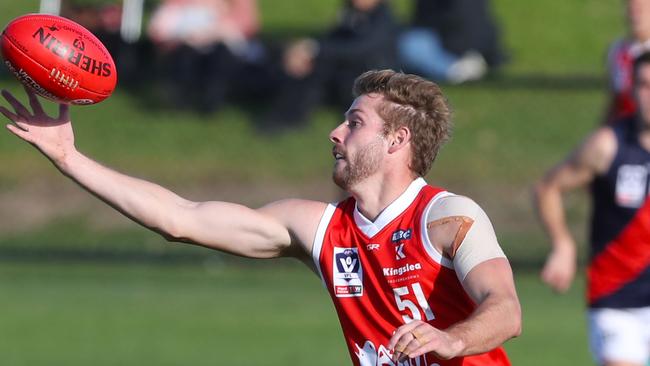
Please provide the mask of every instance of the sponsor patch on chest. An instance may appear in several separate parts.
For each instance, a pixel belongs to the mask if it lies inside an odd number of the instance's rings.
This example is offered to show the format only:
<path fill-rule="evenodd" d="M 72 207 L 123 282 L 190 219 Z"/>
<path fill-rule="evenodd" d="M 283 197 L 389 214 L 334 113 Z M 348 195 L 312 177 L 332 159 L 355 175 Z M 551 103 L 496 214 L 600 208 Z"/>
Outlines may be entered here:
<path fill-rule="evenodd" d="M 648 190 L 647 186 L 648 182 L 648 167 L 644 165 L 621 165 L 617 172 L 615 196 L 616 202 L 619 206 L 630 208 L 638 208 L 643 204 L 648 194 Z"/>

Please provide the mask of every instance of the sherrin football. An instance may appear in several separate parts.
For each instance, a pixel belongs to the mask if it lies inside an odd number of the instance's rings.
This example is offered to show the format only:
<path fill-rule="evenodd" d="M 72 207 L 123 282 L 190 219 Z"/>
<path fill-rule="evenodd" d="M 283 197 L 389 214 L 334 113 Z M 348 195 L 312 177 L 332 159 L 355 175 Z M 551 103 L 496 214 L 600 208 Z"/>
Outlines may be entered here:
<path fill-rule="evenodd" d="M 89 31 L 80 25 L 68 19 L 59 16 L 43 14 L 27 14 L 12 20 L 3 31 L 0 40 L 0 48 L 5 64 L 18 80 L 32 89 L 38 94 L 55 102 L 79 105 L 95 104 L 109 97 L 115 88 L 117 80 L 115 64 L 111 56 L 103 44 Z"/>

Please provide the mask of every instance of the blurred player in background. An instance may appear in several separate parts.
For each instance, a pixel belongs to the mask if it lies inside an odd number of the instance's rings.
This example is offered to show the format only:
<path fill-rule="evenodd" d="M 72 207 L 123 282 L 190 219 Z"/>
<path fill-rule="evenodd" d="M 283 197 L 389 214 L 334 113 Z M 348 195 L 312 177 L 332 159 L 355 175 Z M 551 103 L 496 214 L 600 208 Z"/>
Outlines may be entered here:
<path fill-rule="evenodd" d="M 331 296 L 338 314 L 354 365 L 510 365 L 500 344 L 521 332 L 521 313 L 510 266 L 499 245 L 489 219 L 482 209 L 471 200 L 428 185 L 424 180 L 441 146 L 448 139 L 451 122 L 447 102 L 437 85 L 416 76 L 386 70 L 363 73 L 355 82 L 355 99 L 341 124 L 330 133 L 329 138 L 333 143 L 334 181 L 352 196 L 336 204 L 294 199 L 275 202 L 256 210 L 226 202 L 191 202 L 151 182 L 124 175 L 105 167 L 85 156 L 76 149 L 67 106 L 61 104 L 58 118 L 48 117 L 34 94 L 28 92 L 32 113 L 8 92 L 2 91 L 14 112 L 0 106 L 0 111 L 13 122 L 7 126 L 10 131 L 35 146 L 65 175 L 128 217 L 173 241 L 186 242 L 250 258 L 293 257 L 300 259 L 321 278 Z"/>
<path fill-rule="evenodd" d="M 612 124 L 624 118 L 633 116 L 636 111 L 636 103 L 633 94 L 633 84 L 632 67 L 634 59 L 642 53 L 650 50 L 650 1 L 644 0 L 626 0 L 626 11 L 629 33 L 627 37 L 619 39 L 610 46 L 607 57 L 607 65 L 610 90 L 610 100 L 604 120 L 604 124 Z"/>
<path fill-rule="evenodd" d="M 542 272 L 542 280 L 558 292 L 565 292 L 570 286 L 576 272 L 576 244 L 567 226 L 563 210 L 562 192 L 589 186 L 593 205 L 590 235 L 590 256 L 587 275 L 590 336 L 591 349 L 598 364 L 608 366 L 645 366 L 650 359 L 650 199 L 648 199 L 650 170 L 650 53 L 644 53 L 636 59 L 633 67 L 634 93 L 638 106 L 636 114 L 599 129 L 592 134 L 563 162 L 550 171 L 537 185 L 537 206 L 541 220 L 551 240 L 552 248 Z"/>

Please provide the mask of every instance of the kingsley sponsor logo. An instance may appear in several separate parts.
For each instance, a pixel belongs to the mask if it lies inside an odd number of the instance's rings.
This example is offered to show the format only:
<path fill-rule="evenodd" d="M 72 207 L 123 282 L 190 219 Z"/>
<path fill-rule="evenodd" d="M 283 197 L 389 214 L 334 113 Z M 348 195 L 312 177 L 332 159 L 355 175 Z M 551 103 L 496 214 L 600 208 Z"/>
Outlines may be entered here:
<path fill-rule="evenodd" d="M 404 274 L 412 271 L 421 270 L 422 268 L 421 264 L 420 263 L 416 263 L 414 264 L 405 264 L 404 266 L 393 268 L 382 268 L 385 277 L 400 276 Z"/>

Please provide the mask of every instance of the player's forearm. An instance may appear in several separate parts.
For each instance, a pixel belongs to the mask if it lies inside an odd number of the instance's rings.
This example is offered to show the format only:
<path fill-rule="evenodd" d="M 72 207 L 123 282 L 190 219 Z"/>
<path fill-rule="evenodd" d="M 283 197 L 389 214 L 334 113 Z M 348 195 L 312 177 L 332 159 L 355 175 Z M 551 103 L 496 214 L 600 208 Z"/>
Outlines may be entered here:
<path fill-rule="evenodd" d="M 521 333 L 521 308 L 515 296 L 503 296 L 498 298 L 493 296 L 493 298 L 488 297 L 475 311 L 469 319 L 451 326 L 446 331 L 454 340 L 459 350 L 457 356 L 464 356 L 478 354 L 488 352 L 503 344 L 507 340 L 517 336 Z"/>
<path fill-rule="evenodd" d="M 170 240 L 195 244 L 241 256 L 257 258 L 270 258 L 282 255 L 292 241 L 288 231 L 274 220 L 245 206 L 224 202 L 191 202 L 156 184 L 120 173 L 103 166 L 76 151 L 58 163 L 54 162 L 60 170 L 84 188 L 131 219 L 159 233 Z"/>
<path fill-rule="evenodd" d="M 69 177 L 92 194 L 133 220 L 169 238 L 174 236 L 176 230 L 173 221 L 173 213 L 188 202 L 172 192 L 156 184 L 140 179 L 128 176 L 108 168 L 75 150 L 65 154 L 63 159 L 53 161 L 62 173 Z"/>
<path fill-rule="evenodd" d="M 542 182 L 536 186 L 535 194 L 537 211 L 542 224 L 554 247 L 558 245 L 566 245 L 572 242 L 572 237 L 566 223 L 562 194 L 559 188 Z"/>

